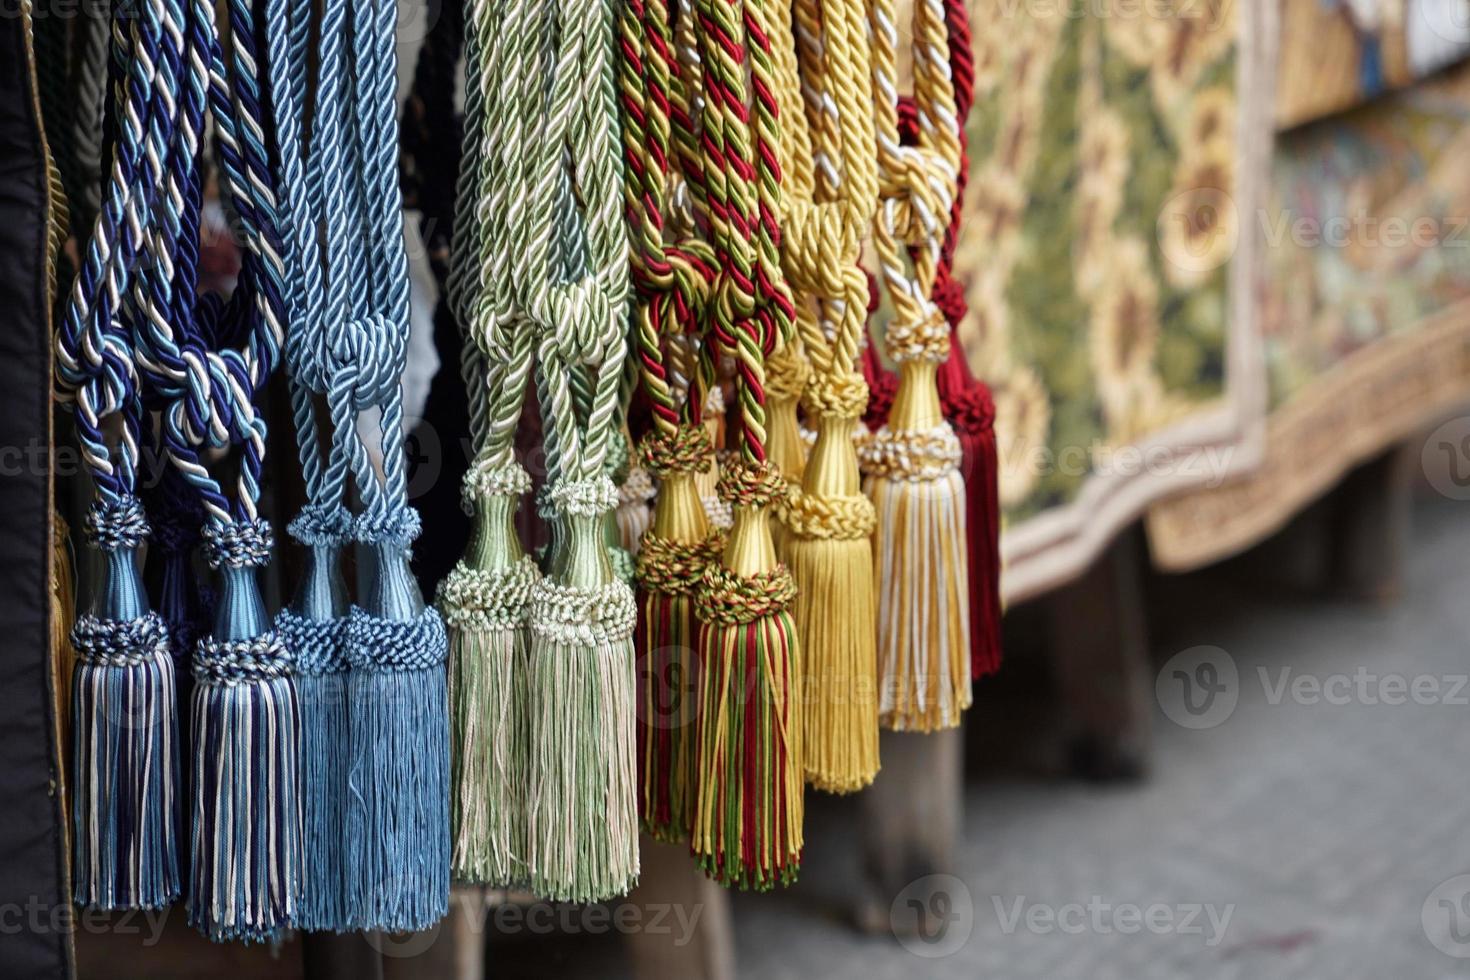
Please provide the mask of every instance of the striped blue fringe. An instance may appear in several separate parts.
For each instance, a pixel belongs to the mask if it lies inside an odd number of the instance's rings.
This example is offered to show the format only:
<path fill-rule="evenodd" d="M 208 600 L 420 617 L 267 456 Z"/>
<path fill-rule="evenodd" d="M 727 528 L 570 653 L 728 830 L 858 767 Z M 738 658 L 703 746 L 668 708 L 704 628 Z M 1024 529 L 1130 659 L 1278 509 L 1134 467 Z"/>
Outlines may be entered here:
<path fill-rule="evenodd" d="M 354 607 L 348 625 L 350 719 L 347 838 L 352 857 L 348 867 L 352 923 L 358 928 L 409 931 L 427 928 L 447 914 L 450 881 L 449 749 L 445 627 L 437 611 L 426 607 L 410 620 L 384 619 Z"/>
<path fill-rule="evenodd" d="M 192 711 L 193 862 L 188 921 L 214 940 L 268 940 L 292 924 L 301 875 L 302 817 L 298 792 L 298 747 L 300 732 L 297 698 L 290 673 L 291 656 L 273 632 L 245 640 L 202 640 L 197 648 L 194 671 L 196 683 Z"/>
<path fill-rule="evenodd" d="M 160 909 L 175 900 L 180 893 L 176 790 L 178 747 L 175 678 L 165 623 L 156 613 L 144 612 L 136 618 L 117 620 L 81 615 L 70 635 L 79 659 L 73 676 L 72 713 L 74 728 L 72 784 L 74 898 L 82 906 L 103 909 Z M 131 562 L 131 551 L 116 557 Z"/>

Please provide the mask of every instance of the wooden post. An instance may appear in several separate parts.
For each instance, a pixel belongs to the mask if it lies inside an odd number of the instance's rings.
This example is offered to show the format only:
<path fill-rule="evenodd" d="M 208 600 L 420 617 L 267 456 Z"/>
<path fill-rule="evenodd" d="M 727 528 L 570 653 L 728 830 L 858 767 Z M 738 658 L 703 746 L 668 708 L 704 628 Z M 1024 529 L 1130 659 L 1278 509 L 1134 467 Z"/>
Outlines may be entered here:
<path fill-rule="evenodd" d="M 885 934 L 897 927 L 890 914 L 894 899 L 913 883 L 929 875 L 953 872 L 963 811 L 963 727 L 929 734 L 882 732 L 880 736 L 881 769 L 873 785 L 863 793 L 862 839 L 865 885 L 854 915 L 859 929 L 872 934 Z"/>
<path fill-rule="evenodd" d="M 1419 463 L 1418 454 L 1408 444 L 1399 444 L 1348 474 L 1333 495 L 1328 557 L 1331 588 L 1338 594 L 1383 603 L 1400 596 L 1410 523 L 1414 479 Z"/>
<path fill-rule="evenodd" d="M 658 906 L 683 905 L 687 911 L 684 917 L 662 916 L 662 921 L 672 927 L 656 931 L 636 929 L 625 937 L 634 975 L 642 980 L 677 976 L 689 980 L 733 980 L 735 973 L 734 941 L 728 893 L 698 871 L 687 846 L 655 843 L 645 834 L 640 841 L 640 882 L 626 900 L 643 910 L 639 922 L 652 922 Z M 676 922 L 688 920 L 697 907 L 698 915 L 692 937 L 681 934 Z"/>
<path fill-rule="evenodd" d="M 1141 778 L 1147 772 L 1153 678 L 1149 664 L 1141 583 L 1140 544 L 1136 530 L 1121 535 L 1082 577 L 1048 596 L 1050 627 L 1049 650 L 1065 714 L 1072 728 L 1069 737 L 1069 762 L 1073 773 L 1084 778 L 1105 780 Z"/>

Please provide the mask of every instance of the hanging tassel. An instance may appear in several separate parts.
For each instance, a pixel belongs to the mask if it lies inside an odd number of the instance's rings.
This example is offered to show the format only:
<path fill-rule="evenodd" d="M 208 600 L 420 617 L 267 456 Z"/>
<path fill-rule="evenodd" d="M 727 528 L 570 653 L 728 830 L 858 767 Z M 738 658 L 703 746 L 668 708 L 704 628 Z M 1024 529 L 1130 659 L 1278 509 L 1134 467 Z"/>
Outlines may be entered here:
<path fill-rule="evenodd" d="M 298 755 L 299 725 L 291 654 L 271 628 L 254 573 L 270 559 L 270 526 L 263 521 L 226 525 L 211 521 L 204 528 L 207 559 L 222 577 L 213 633 L 199 641 L 194 660 L 195 688 L 191 713 L 193 842 L 189 921 L 212 939 L 267 940 L 293 924 L 302 866 Z"/>
<path fill-rule="evenodd" d="M 527 710 L 528 648 L 527 608 L 539 571 L 523 550 L 513 522 L 520 497 L 531 490 L 530 476 L 517 463 L 499 467 L 478 460 L 467 475 L 464 488 L 476 514 L 468 552 L 440 586 L 439 599 L 449 631 L 449 691 L 452 722 L 453 855 L 452 874 L 458 879 L 500 887 L 523 885 L 527 882 L 525 809 L 528 793 L 530 737 Z"/>
<path fill-rule="evenodd" d="M 695 595 L 706 568 L 718 560 L 724 541 L 723 533 L 711 530 L 694 482 L 712 452 L 702 426 L 677 428 L 671 438 L 650 432 L 643 445 L 644 462 L 662 481 L 650 529 L 644 536 L 638 557 L 638 580 L 643 591 L 638 641 L 641 700 L 638 725 L 642 828 L 658 841 L 687 842 L 693 826 L 697 783 L 697 710 L 701 689 Z"/>
<path fill-rule="evenodd" d="M 936 365 L 948 355 L 949 327 L 931 302 L 922 323 L 891 322 L 886 337 L 890 352 L 900 364 L 900 383 L 889 420 L 863 449 L 868 491 L 877 513 L 875 572 L 879 590 L 878 621 L 881 724 L 893 730 L 928 732 L 957 726 L 971 699 L 969 660 L 969 590 L 965 549 L 966 531 L 965 484 L 959 470 L 960 444 L 943 416 L 936 387 Z"/>
<path fill-rule="evenodd" d="M 304 931 L 344 931 L 351 928 L 345 882 L 348 726 L 346 636 L 348 598 L 338 559 L 350 527 L 350 516 L 342 508 L 328 511 L 308 505 L 289 527 L 290 534 L 306 548 L 305 564 L 294 603 L 276 616 L 276 633 L 295 657 L 297 694 L 301 721 L 300 762 L 305 864 L 296 919 L 297 926 Z"/>
<path fill-rule="evenodd" d="M 77 655 L 71 639 L 69 626 L 76 618 L 75 583 L 68 524 L 52 507 L 53 549 L 51 565 L 51 635 L 52 679 L 55 695 L 55 705 L 62 745 L 70 745 L 72 720 L 70 716 L 69 703 Z M 63 778 L 62 783 L 70 789 L 69 781 Z"/>
<path fill-rule="evenodd" d="M 604 514 L 616 505 L 616 490 L 608 478 L 585 482 L 567 482 L 551 487 L 549 496 L 560 529 L 551 554 L 553 569 L 534 587 L 531 611 L 531 688 L 533 701 L 529 841 L 532 892 L 555 901 L 600 902 L 623 894 L 636 883 L 638 872 L 637 811 L 632 641 L 637 611 L 631 590 L 614 576 L 604 548 Z"/>
<path fill-rule="evenodd" d="M 417 513 L 405 507 L 391 523 L 378 524 L 359 516 L 356 539 L 368 549 L 373 565 L 365 602 L 351 609 L 347 630 L 349 740 L 347 827 L 349 910 L 354 928 L 409 932 L 430 927 L 448 912 L 450 844 L 449 740 L 445 626 L 437 611 L 425 606 L 408 564 L 408 550 L 420 527 Z"/>
<path fill-rule="evenodd" d="M 100 585 L 90 612 L 79 617 L 70 636 L 78 658 L 73 677 L 72 717 L 74 721 L 73 798 L 74 898 L 80 906 L 103 909 L 163 908 L 179 897 L 180 878 L 176 847 L 177 733 L 175 681 L 165 622 L 149 609 L 137 567 L 137 554 L 149 531 L 141 503 L 132 496 L 92 505 L 85 530 L 103 559 Z"/>
<path fill-rule="evenodd" d="M 642 465 L 633 465 L 618 488 L 619 499 L 616 516 L 620 547 L 636 559 L 642 537 L 649 528 L 652 520 L 652 504 L 657 494 L 653 479 Z"/>
<path fill-rule="evenodd" d="M 860 375 L 851 373 L 807 391 L 808 416 L 817 419 L 818 437 L 800 488 L 791 494 L 782 513 L 787 530 L 781 552 L 798 587 L 792 615 L 800 630 L 802 731 L 801 750 L 806 779 L 820 790 L 847 794 L 871 783 L 879 770 L 875 586 L 872 561 L 873 506 L 863 494 L 853 440 L 867 392 Z"/>
<path fill-rule="evenodd" d="M 803 809 L 801 760 L 796 754 L 797 720 L 793 690 L 798 654 L 794 624 L 785 610 L 796 592 L 790 573 L 777 560 L 767 520 L 767 509 L 783 492 L 784 480 L 772 465 L 734 465 L 720 475 L 721 496 L 733 502 L 734 522 L 721 562 L 707 569 L 697 598 L 700 627 L 700 655 L 703 665 L 698 738 L 699 786 L 692 846 L 703 870 L 722 884 L 761 890 L 795 881 L 800 866 Z"/>
<path fill-rule="evenodd" d="M 999 531 L 998 460 L 994 429 L 994 407 L 989 388 L 971 375 L 955 332 L 966 310 L 962 286 L 942 271 L 933 296 L 950 325 L 950 354 L 938 370 L 937 385 L 945 417 L 953 427 L 962 451 L 961 469 L 966 490 L 967 553 L 970 594 L 971 676 L 975 680 L 998 671 L 1002 660 Z"/>

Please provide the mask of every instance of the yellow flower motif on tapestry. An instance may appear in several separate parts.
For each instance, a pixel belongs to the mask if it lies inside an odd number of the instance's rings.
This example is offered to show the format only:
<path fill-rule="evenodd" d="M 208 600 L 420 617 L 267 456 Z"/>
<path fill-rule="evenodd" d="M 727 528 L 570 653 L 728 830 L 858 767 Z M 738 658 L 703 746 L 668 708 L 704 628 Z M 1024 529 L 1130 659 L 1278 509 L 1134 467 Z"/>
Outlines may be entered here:
<path fill-rule="evenodd" d="M 1051 419 L 1051 404 L 1045 387 L 1034 370 L 1029 367 L 1017 367 L 995 382 L 991 389 L 998 418 L 1006 418 L 1008 425 L 997 429 L 997 446 L 999 461 L 999 494 L 1002 507 L 1014 506 L 1025 500 L 1036 484 L 1044 467 Z"/>

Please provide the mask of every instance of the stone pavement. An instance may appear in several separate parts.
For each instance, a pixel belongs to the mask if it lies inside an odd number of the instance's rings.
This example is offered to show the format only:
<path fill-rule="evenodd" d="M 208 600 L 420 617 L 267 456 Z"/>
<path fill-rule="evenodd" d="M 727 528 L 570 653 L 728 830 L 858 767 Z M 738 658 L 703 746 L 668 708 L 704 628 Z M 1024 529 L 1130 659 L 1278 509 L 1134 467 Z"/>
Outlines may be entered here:
<path fill-rule="evenodd" d="M 970 736 L 964 842 L 940 907 L 950 926 L 930 943 L 859 934 L 850 926 L 853 897 L 860 892 L 855 801 L 809 798 L 808 847 L 802 883 L 782 893 L 734 896 L 739 975 L 753 979 L 946 977 L 993 980 L 1148 980 L 1152 978 L 1430 978 L 1470 975 L 1470 955 L 1470 876 L 1470 815 L 1470 686 L 1470 515 L 1465 506 L 1437 498 L 1418 502 L 1404 598 L 1387 608 L 1270 589 L 1225 569 L 1149 582 L 1151 646 L 1164 678 L 1155 707 L 1153 775 L 1137 786 L 1088 785 L 1060 778 L 1036 762 L 1056 726 L 1046 702 L 1040 652 L 1017 640 L 1012 664 L 980 695 Z M 569 936 L 550 943 L 492 943 L 486 974 L 627 975 L 628 964 L 614 937 Z"/>

